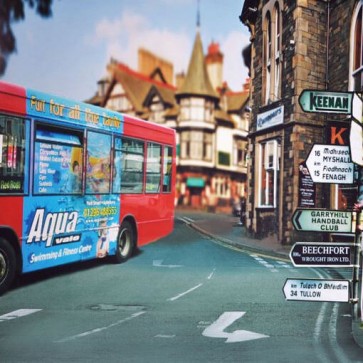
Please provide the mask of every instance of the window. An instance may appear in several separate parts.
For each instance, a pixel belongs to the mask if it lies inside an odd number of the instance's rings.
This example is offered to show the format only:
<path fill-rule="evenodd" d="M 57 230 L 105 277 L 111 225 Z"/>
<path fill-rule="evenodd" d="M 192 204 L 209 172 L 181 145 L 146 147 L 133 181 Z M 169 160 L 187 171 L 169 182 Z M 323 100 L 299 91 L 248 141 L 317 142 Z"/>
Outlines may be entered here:
<path fill-rule="evenodd" d="M 213 122 L 213 102 L 202 98 L 193 97 L 195 98 L 185 98 L 181 100 L 180 104 L 181 108 L 180 117 L 180 121 L 194 121 Z"/>
<path fill-rule="evenodd" d="M 281 99 L 281 20 L 279 4 L 276 2 L 274 10 L 275 27 L 274 48 L 274 60 L 275 64 L 274 75 L 274 87 L 273 100 Z"/>
<path fill-rule="evenodd" d="M 158 122 L 160 123 L 164 122 L 164 118 L 163 114 L 164 112 L 164 108 L 163 104 L 161 100 L 158 96 L 155 96 L 152 101 L 151 105 L 150 106 L 150 113 L 151 111 L 150 117 L 150 121 Z"/>
<path fill-rule="evenodd" d="M 218 154 L 218 164 L 224 166 L 230 166 L 230 153 L 221 151 L 219 151 Z"/>
<path fill-rule="evenodd" d="M 169 192 L 171 191 L 172 175 L 172 148 L 170 147 L 164 147 L 163 162 L 163 187 L 162 191 L 165 192 Z"/>
<path fill-rule="evenodd" d="M 205 133 L 201 131 L 185 131 L 181 133 L 181 158 L 184 159 L 190 158 L 191 159 L 197 160 L 212 161 L 212 150 L 213 134 L 209 133 Z"/>
<path fill-rule="evenodd" d="M 147 143 L 147 156 L 146 179 L 146 193 L 157 193 L 160 191 L 161 169 L 161 145 L 156 144 L 152 143 Z"/>
<path fill-rule="evenodd" d="M 263 10 L 264 28 L 264 84 L 265 104 L 276 101 L 281 98 L 281 70 L 282 66 L 281 51 L 281 45 L 282 41 L 281 37 L 282 33 L 281 9 L 278 0 L 272 0 L 267 2 Z"/>
<path fill-rule="evenodd" d="M 241 167 L 246 166 L 246 156 L 247 142 L 242 140 L 236 140 L 235 138 L 234 143 L 234 165 L 241 166 Z"/>
<path fill-rule="evenodd" d="M 110 160 L 111 150 L 111 137 L 110 135 L 89 131 L 87 135 L 87 154 L 86 177 L 86 192 L 90 194 L 107 193 L 110 191 L 111 174 Z"/>
<path fill-rule="evenodd" d="M 215 177 L 213 180 L 213 187 L 215 191 L 216 196 L 220 198 L 230 198 L 230 185 L 231 183 L 230 178 L 224 177 Z"/>
<path fill-rule="evenodd" d="M 27 179 L 25 169 L 26 165 L 25 156 L 25 120 L 20 118 L 10 116 L 0 115 L 0 194 L 5 193 L 23 193 L 27 192 Z"/>
<path fill-rule="evenodd" d="M 350 62 L 351 66 L 351 84 L 350 89 L 354 91 L 363 91 L 363 55 L 362 42 L 363 32 L 362 28 L 363 20 L 363 9 L 362 11 L 363 2 L 361 1 L 357 6 L 352 19 L 353 19 L 351 30 L 351 58 Z"/>
<path fill-rule="evenodd" d="M 56 194 L 81 194 L 82 190 L 83 149 L 83 137 L 82 133 L 75 131 L 74 132 L 38 124 L 36 128 L 35 136 L 34 159 L 34 174 L 33 191 L 35 195 Z"/>
<path fill-rule="evenodd" d="M 113 178 L 114 182 L 113 187 L 113 192 L 116 193 L 120 192 L 123 193 L 143 193 L 144 161 L 144 142 L 137 140 L 125 138 L 116 138 L 115 143 L 114 168 L 114 173 Z"/>
<path fill-rule="evenodd" d="M 271 36 L 272 38 L 271 29 L 271 17 L 269 12 L 268 11 L 266 18 L 267 27 L 266 36 L 266 75 L 265 80 L 266 78 L 265 85 L 265 100 L 267 104 L 270 99 L 271 79 Z"/>
<path fill-rule="evenodd" d="M 260 207 L 275 207 L 276 205 L 277 195 L 276 197 L 279 175 L 279 165 L 280 161 L 281 147 L 277 141 L 278 140 L 271 140 L 260 144 L 260 167 L 259 190 L 259 203 Z"/>

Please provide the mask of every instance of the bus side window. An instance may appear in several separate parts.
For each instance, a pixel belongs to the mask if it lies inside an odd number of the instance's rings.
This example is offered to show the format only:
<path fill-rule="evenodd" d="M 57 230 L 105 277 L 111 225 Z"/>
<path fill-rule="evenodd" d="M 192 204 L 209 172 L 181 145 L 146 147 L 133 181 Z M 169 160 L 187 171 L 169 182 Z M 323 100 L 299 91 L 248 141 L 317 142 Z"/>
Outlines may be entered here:
<path fill-rule="evenodd" d="M 143 192 L 144 168 L 144 142 L 138 140 L 126 138 L 120 139 L 122 152 L 120 157 L 121 163 L 120 171 L 121 177 L 121 193 L 127 194 L 138 194 Z"/>
<path fill-rule="evenodd" d="M 169 192 L 171 191 L 172 173 L 172 148 L 167 146 L 164 147 L 163 162 L 163 187 L 162 191 L 165 192 Z"/>
<path fill-rule="evenodd" d="M 152 143 L 147 143 L 147 156 L 146 179 L 146 193 L 156 193 L 160 192 L 161 167 L 161 145 L 156 144 Z"/>
<path fill-rule="evenodd" d="M 26 166 L 25 147 L 25 120 L 17 117 L 0 115 L 0 194 L 15 194 L 27 192 L 27 182 L 25 170 Z"/>
<path fill-rule="evenodd" d="M 82 194 L 83 147 L 82 143 L 83 137 L 81 132 L 73 132 L 68 130 L 64 130 L 39 124 L 36 128 L 34 154 L 34 176 L 33 191 L 35 195 L 56 194 Z"/>
<path fill-rule="evenodd" d="M 87 134 L 87 154 L 86 177 L 86 190 L 88 194 L 105 193 L 109 193 L 111 181 L 111 167 L 110 163 L 111 147 L 111 135 L 89 131 Z"/>

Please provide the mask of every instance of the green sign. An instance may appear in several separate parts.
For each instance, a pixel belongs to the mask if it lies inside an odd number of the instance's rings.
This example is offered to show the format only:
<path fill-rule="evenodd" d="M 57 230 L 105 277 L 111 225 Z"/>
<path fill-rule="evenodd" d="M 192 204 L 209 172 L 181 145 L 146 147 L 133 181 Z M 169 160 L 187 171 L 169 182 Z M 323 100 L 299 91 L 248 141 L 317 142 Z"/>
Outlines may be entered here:
<path fill-rule="evenodd" d="M 339 233 L 351 233 L 355 230 L 353 230 L 352 212 L 347 211 L 331 210 L 307 209 L 296 209 L 294 213 L 292 218 L 292 222 L 294 227 L 297 231 L 314 231 L 318 232 Z"/>
<path fill-rule="evenodd" d="M 310 112 L 335 113 L 346 114 L 350 114 L 352 111 L 352 106 L 353 92 L 334 92 L 315 90 L 303 90 L 299 98 L 299 103 L 304 112 Z"/>

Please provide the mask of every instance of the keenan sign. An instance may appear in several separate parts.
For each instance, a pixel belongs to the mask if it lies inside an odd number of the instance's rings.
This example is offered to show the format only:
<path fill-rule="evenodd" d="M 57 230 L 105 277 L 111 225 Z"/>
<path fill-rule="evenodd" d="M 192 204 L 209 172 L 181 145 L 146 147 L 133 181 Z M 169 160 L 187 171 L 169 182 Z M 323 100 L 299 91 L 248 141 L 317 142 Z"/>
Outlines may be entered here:
<path fill-rule="evenodd" d="M 304 112 L 310 112 L 335 113 L 350 114 L 352 110 L 352 101 L 354 93 L 340 92 L 333 92 L 314 90 L 303 90 L 299 98 L 299 103 Z"/>

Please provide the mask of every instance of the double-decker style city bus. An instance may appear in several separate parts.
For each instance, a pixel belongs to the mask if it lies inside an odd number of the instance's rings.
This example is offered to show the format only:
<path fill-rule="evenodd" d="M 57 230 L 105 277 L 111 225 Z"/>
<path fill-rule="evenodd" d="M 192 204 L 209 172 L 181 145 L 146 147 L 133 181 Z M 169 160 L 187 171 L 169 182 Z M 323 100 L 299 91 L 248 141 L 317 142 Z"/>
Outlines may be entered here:
<path fill-rule="evenodd" d="M 0 81 L 0 293 L 7 290 L 18 273 L 24 273 L 73 262 L 110 256 L 118 263 L 128 259 L 137 247 L 156 240 L 168 234 L 173 230 L 174 220 L 175 173 L 175 133 L 172 129 L 88 104 L 72 101 Z"/>

